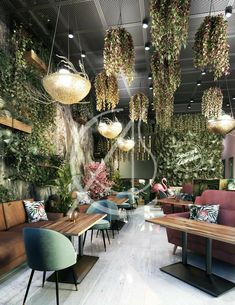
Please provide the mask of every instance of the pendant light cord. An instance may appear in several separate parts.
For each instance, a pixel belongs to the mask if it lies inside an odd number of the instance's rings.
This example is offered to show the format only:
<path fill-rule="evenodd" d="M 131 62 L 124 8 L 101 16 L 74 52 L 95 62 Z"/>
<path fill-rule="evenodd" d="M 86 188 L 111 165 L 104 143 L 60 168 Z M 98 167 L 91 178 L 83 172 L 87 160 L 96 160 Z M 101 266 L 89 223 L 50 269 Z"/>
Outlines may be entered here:
<path fill-rule="evenodd" d="M 51 65 L 52 56 L 54 47 L 55 40 L 57 29 L 60 12 L 61 6 L 61 3 L 58 8 L 57 17 L 55 27 L 53 38 L 52 42 L 52 46 L 51 48 L 49 60 L 47 74 L 48 75 L 50 71 Z"/>
<path fill-rule="evenodd" d="M 227 75 L 225 77 L 226 87 L 228 95 L 230 110 L 232 118 L 234 118 L 234 116 L 232 106 L 230 95 L 228 86 Z"/>
<path fill-rule="evenodd" d="M 210 17 L 211 15 L 212 10 L 213 0 L 211 0 L 210 4 L 209 15 Z"/>

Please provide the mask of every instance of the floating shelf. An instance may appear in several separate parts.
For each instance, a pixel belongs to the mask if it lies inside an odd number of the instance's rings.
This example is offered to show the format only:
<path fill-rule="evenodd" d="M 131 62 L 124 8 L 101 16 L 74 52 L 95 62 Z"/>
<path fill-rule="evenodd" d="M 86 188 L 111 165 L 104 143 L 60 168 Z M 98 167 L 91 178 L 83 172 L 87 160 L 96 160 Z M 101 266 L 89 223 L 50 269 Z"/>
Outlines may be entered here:
<path fill-rule="evenodd" d="M 2 125 L 18 130 L 28 133 L 30 133 L 32 132 L 32 128 L 31 126 L 24 123 L 20 121 L 13 118 L 5 117 L 0 117 L 0 125 Z"/>
<path fill-rule="evenodd" d="M 40 57 L 38 57 L 38 55 L 32 50 L 28 51 L 27 50 L 24 54 L 24 57 L 26 61 L 30 64 L 31 64 L 36 68 L 42 71 L 47 72 L 47 67 L 46 65 Z"/>

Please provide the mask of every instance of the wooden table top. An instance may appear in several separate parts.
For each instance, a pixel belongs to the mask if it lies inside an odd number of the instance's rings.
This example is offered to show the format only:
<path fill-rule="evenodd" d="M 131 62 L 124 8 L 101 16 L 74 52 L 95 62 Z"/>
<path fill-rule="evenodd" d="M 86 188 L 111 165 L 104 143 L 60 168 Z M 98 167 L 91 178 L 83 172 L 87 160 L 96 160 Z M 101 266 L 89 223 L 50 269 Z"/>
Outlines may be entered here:
<path fill-rule="evenodd" d="M 235 227 L 228 226 L 217 224 L 213 224 L 205 222 L 193 220 L 181 217 L 165 216 L 164 217 L 154 218 L 146 220 L 146 221 L 154 224 L 158 224 L 165 227 L 201 236 L 232 244 L 235 244 Z"/>
<path fill-rule="evenodd" d="M 43 228 L 54 230 L 59 232 L 65 235 L 72 236 L 79 236 L 89 229 L 100 220 L 107 216 L 105 215 L 107 214 L 93 214 L 79 213 L 78 218 L 77 217 L 76 222 L 71 221 L 68 217 L 64 217 L 55 222 L 48 224 L 44 225 Z"/>
<path fill-rule="evenodd" d="M 193 201 L 177 200 L 174 198 L 162 198 L 164 199 L 159 199 L 158 198 L 157 203 L 164 204 L 168 204 L 178 206 L 190 206 L 188 205 L 193 204 Z"/>
<path fill-rule="evenodd" d="M 117 204 L 117 205 L 121 205 L 127 202 L 128 200 L 127 196 L 126 198 L 118 198 L 115 196 L 108 196 L 107 199 Z"/>

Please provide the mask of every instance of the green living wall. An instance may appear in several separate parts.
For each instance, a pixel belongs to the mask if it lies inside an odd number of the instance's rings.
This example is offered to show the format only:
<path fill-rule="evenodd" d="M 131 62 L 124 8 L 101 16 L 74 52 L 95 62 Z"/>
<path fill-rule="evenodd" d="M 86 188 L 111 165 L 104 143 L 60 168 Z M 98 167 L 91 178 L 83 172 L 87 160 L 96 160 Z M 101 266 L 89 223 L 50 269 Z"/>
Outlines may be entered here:
<path fill-rule="evenodd" d="M 201 178 L 222 178 L 222 163 L 221 158 L 223 147 L 222 143 L 223 137 L 220 135 L 209 133 L 206 128 L 206 124 L 204 118 L 199 114 L 187 114 L 185 115 L 178 115 L 174 116 L 171 129 L 165 130 L 158 130 L 155 136 L 153 150 L 157 163 L 157 175 L 155 180 L 159 181 L 164 177 L 166 177 L 169 185 L 181 185 L 183 182 L 190 181 Z"/>

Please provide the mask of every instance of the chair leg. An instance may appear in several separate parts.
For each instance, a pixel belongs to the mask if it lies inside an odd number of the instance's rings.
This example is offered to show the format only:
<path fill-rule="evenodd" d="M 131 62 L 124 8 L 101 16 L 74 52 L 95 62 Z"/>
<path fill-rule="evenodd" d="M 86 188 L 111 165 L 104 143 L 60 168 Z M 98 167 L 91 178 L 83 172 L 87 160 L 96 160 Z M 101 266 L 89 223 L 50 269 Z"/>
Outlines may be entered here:
<path fill-rule="evenodd" d="M 118 220 L 116 220 L 115 223 L 116 229 L 119 235 L 119 231 Z"/>
<path fill-rule="evenodd" d="M 55 271 L 56 283 L 56 305 L 59 305 L 59 291 L 58 276 L 58 271 Z"/>
<path fill-rule="evenodd" d="M 178 245 L 174 245 L 173 251 L 173 255 L 175 255 L 176 254 L 177 246 Z"/>
<path fill-rule="evenodd" d="M 86 230 L 83 241 L 83 247 L 85 244 L 87 234 L 87 232 Z"/>
<path fill-rule="evenodd" d="M 108 240 L 108 241 L 110 245 L 110 240 L 107 228 L 106 231 L 105 229 Z"/>
<path fill-rule="evenodd" d="M 105 252 L 106 250 L 106 246 L 105 237 L 104 230 L 101 230 L 103 239 L 104 246 Z"/>
<path fill-rule="evenodd" d="M 96 237 L 97 239 L 99 232 L 99 230 L 97 230 Z"/>
<path fill-rule="evenodd" d="M 114 229 L 112 229 L 112 230 L 113 240 L 114 238 Z"/>
<path fill-rule="evenodd" d="M 45 272 L 44 270 L 43 275 L 42 287 L 44 287 L 46 276 L 46 270 Z"/>
<path fill-rule="evenodd" d="M 76 288 L 76 292 L 77 290 L 78 292 L 77 283 L 75 272 L 73 267 L 70 268 L 70 269 L 72 273 L 73 278 L 75 287 Z"/>
<path fill-rule="evenodd" d="M 92 244 L 93 235 L 93 231 L 95 230 L 91 229 L 91 242 Z"/>
<path fill-rule="evenodd" d="M 35 270 L 32 270 L 30 276 L 26 291 L 23 302 L 23 305 L 25 305 L 29 290 L 32 280 Z"/>

